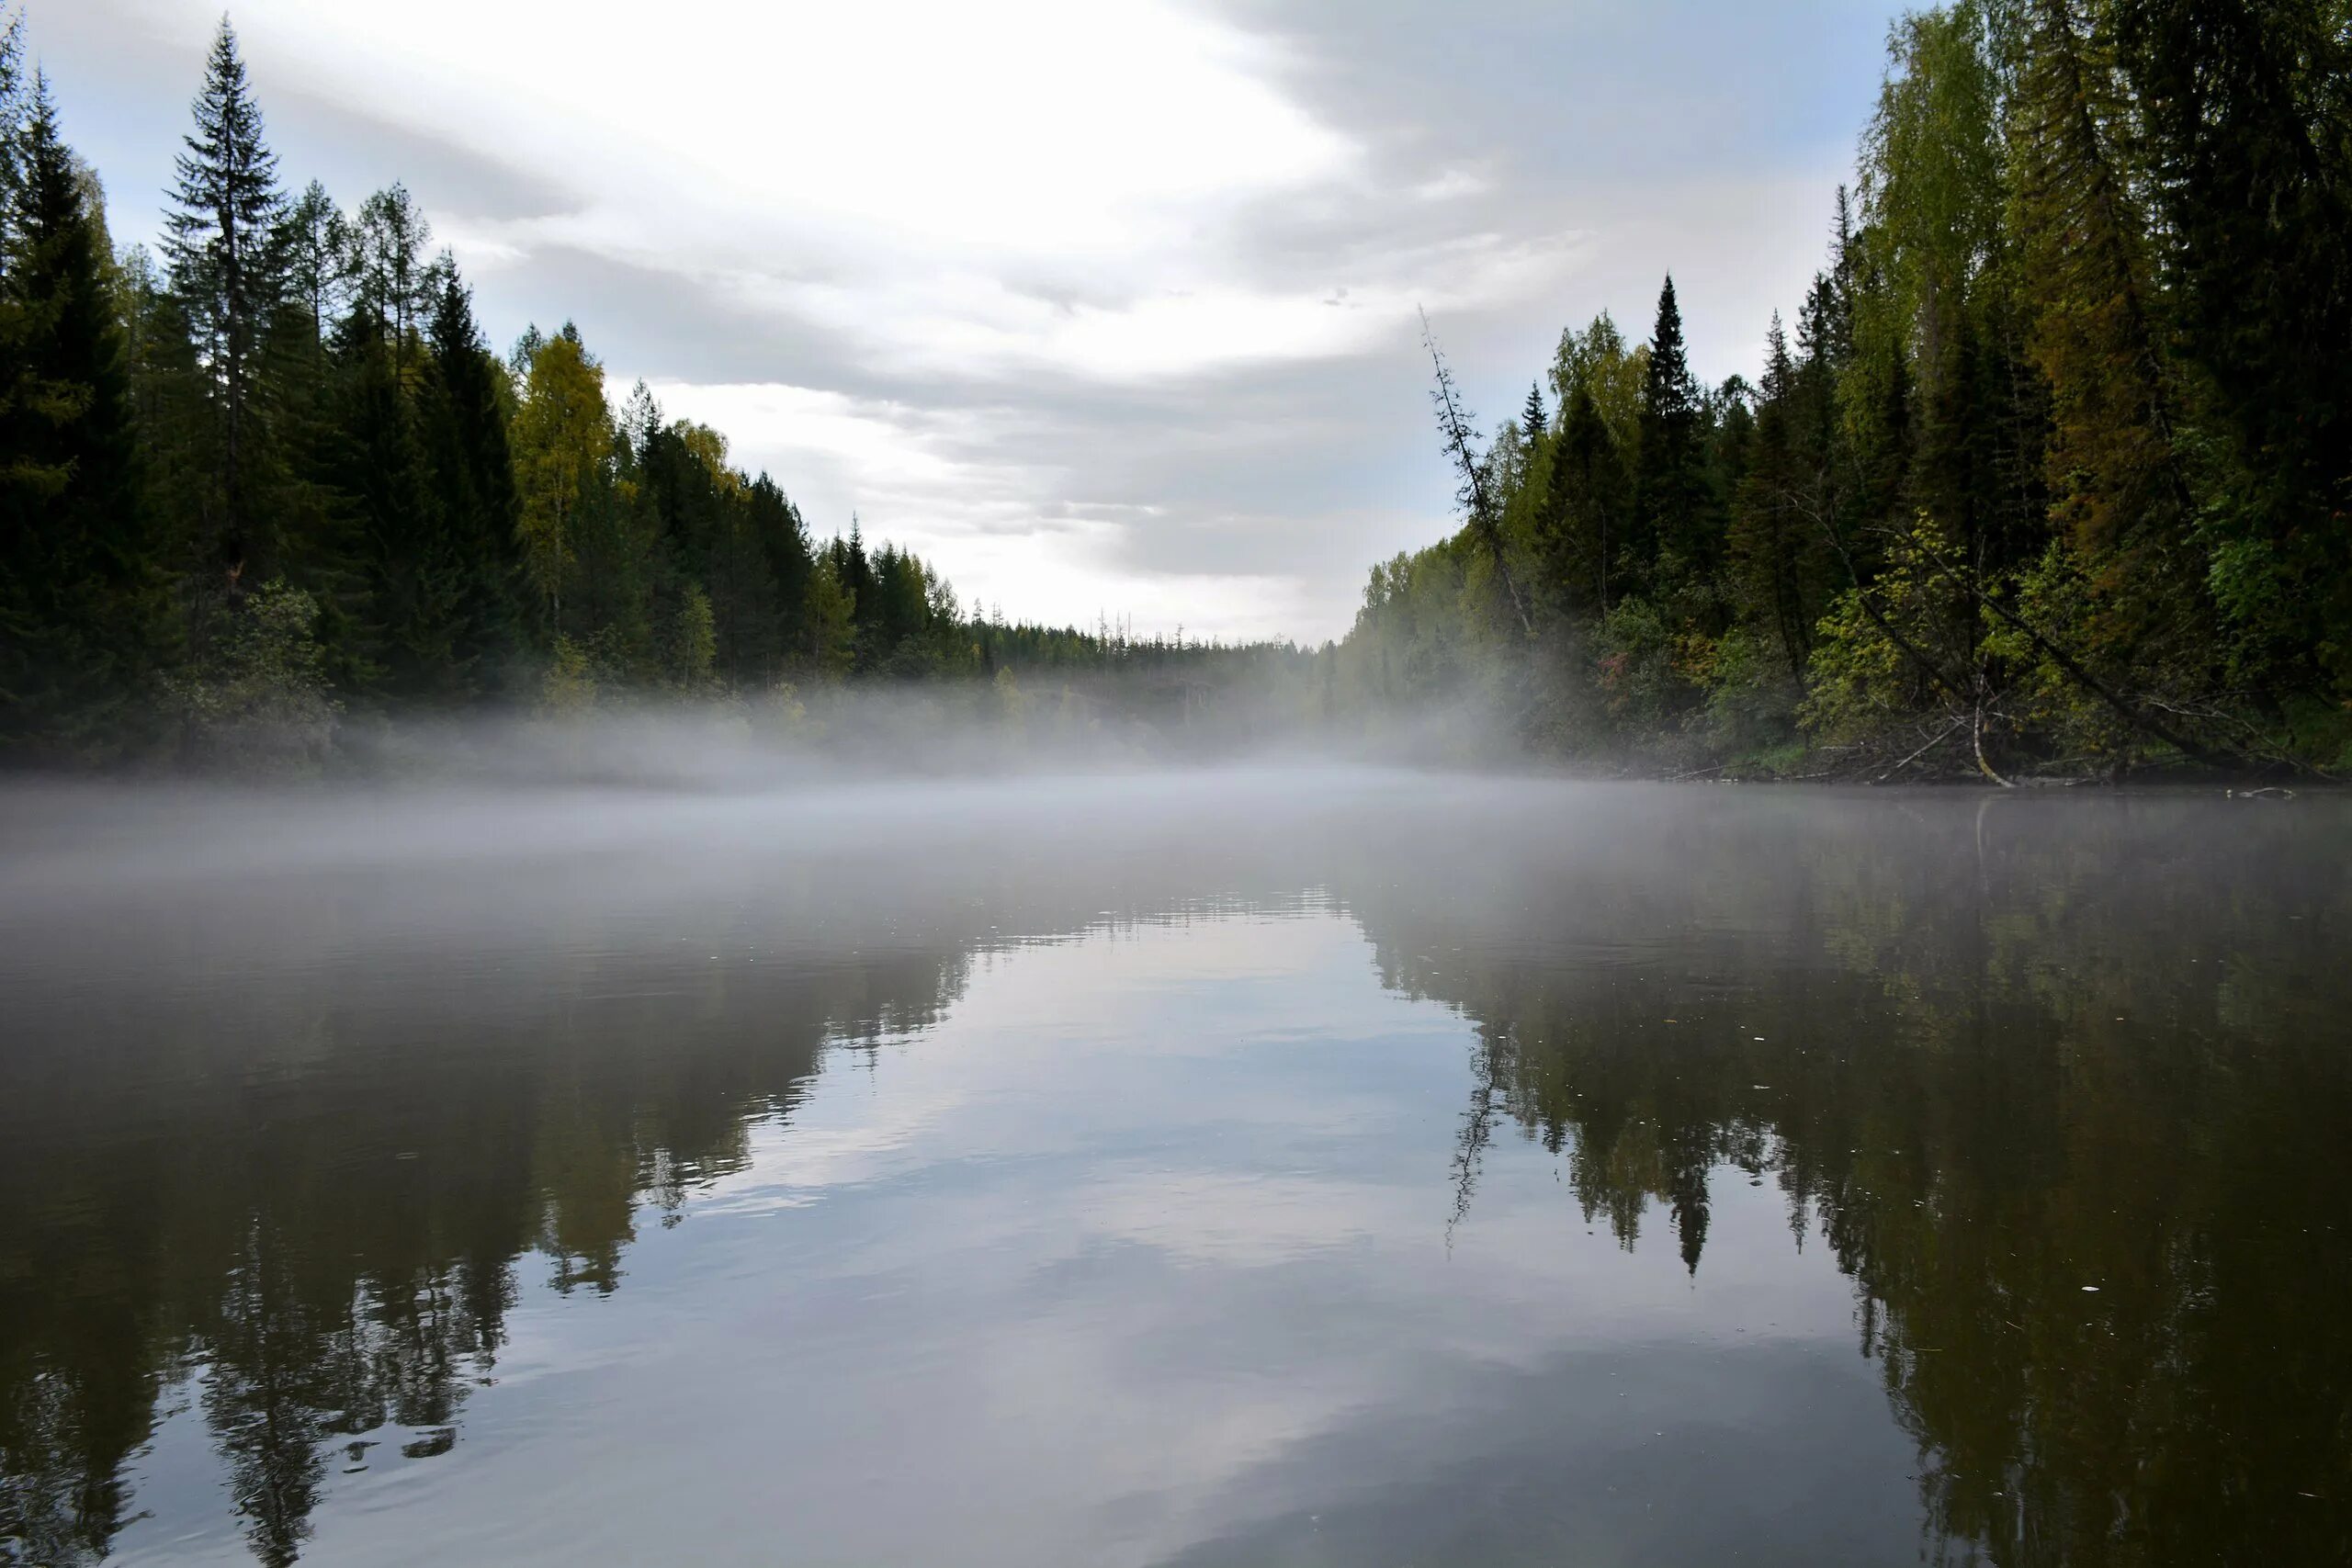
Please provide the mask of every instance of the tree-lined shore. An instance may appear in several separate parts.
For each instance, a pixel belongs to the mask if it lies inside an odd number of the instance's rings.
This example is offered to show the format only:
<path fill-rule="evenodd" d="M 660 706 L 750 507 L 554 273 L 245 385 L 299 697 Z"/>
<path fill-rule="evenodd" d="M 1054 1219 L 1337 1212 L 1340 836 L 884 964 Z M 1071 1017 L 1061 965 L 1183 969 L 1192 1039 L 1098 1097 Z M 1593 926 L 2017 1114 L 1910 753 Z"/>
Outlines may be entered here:
<path fill-rule="evenodd" d="M 1851 191 L 1838 193 L 1826 262 L 1789 319 L 1762 323 L 1762 374 L 1703 387 L 1690 372 L 1673 281 L 1661 289 L 1647 342 L 1634 343 L 1607 312 L 1565 333 L 1518 420 L 1478 440 L 1434 342 L 1441 434 L 1463 482 L 1460 533 L 1374 569 L 1355 628 L 1340 649 L 1341 690 L 1363 706 L 1474 692 L 1533 750 L 1677 771 L 1808 776 L 2109 776 L 2151 763 L 2299 772 L 2352 767 L 2352 10 L 2327 0 L 1962 0 L 1894 24 L 1885 82 Z"/>
<path fill-rule="evenodd" d="M 797 694 L 851 682 L 957 678 L 977 715 L 1101 722 L 1106 678 L 1127 677 L 1142 708 L 1241 680 L 1287 649 L 1136 636 L 1104 617 L 1091 629 L 1017 624 L 960 602 L 930 562 L 861 532 L 820 538 L 775 479 L 738 468 L 721 432 L 665 415 L 642 383 L 618 400 L 576 326 L 530 330 L 503 356 L 488 344 L 463 276 L 407 191 L 397 184 L 346 209 L 315 180 L 297 190 L 284 176 L 230 24 L 222 22 L 205 62 L 160 244 L 111 245 L 98 175 L 65 145 L 49 84 L 28 65 L 21 14 L 0 35 L 0 758 L 31 766 L 190 765 L 279 772 L 334 759 L 339 731 L 470 711 L 574 713 L 617 701 L 736 700 L 797 712 Z"/>
<path fill-rule="evenodd" d="M 944 721 L 1205 733 L 1396 745 L 1459 761 L 1512 754 L 1651 773 L 1838 778 L 2086 778 L 2171 768 L 2319 774 L 2352 767 L 2352 24 L 2343 0 L 1966 0 L 1900 19 L 1854 185 L 1827 210 L 1827 260 L 1789 317 L 1760 324 L 1761 371 L 1707 387 L 1691 374 L 1671 278 L 1640 342 L 1607 312 L 1564 333 L 1515 420 L 1481 431 L 1430 336 L 1443 448 L 1462 481 L 1459 532 L 1374 568 L 1352 630 L 1317 649 L 1012 624 L 959 602 L 933 564 L 861 532 L 819 537 L 775 479 L 737 467 L 722 432 L 665 415 L 642 383 L 620 398 L 571 322 L 492 350 L 455 260 L 398 184 L 350 207 L 285 176 L 226 20 L 208 55 L 159 243 L 113 245 L 97 175 L 71 152 L 17 16 L 0 40 L 0 759 L 20 766 L 320 767 L 348 754 L 336 737 L 458 712 L 563 714 L 679 697 L 799 713 L 804 697 L 882 682 L 933 693 Z"/>

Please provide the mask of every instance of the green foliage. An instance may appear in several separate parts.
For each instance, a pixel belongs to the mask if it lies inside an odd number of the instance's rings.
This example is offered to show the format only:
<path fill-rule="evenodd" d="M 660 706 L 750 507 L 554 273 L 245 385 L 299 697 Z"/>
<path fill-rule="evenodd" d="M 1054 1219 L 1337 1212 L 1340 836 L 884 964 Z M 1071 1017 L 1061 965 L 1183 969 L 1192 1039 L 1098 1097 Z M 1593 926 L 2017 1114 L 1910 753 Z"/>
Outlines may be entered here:
<path fill-rule="evenodd" d="M 1651 344 L 1629 350 L 1608 315 L 1563 334 L 1550 367 L 1557 429 L 1524 416 L 1477 459 L 1517 567 L 1543 616 L 1532 639 L 1491 637 L 1469 535 L 1374 569 L 1363 612 L 1335 656 L 1340 710 L 1448 698 L 1481 704 L 1509 734 L 1565 754 L 1664 767 L 1702 761 L 1815 773 L 2106 773 L 2182 760 L 2246 768 L 2339 767 L 2352 705 L 2352 32 L 2323 0 L 1962 0 L 1896 22 L 1881 99 L 1862 139 L 1856 202 L 1838 193 L 1831 252 L 1788 333 L 1772 321 L 1760 378 L 1703 393 L 1690 372 L 1672 281 L 1662 288 Z"/>
<path fill-rule="evenodd" d="M 1413 735 L 1434 755 L 1526 749 L 1682 771 L 1708 764 L 1790 771 L 2112 772 L 2184 758 L 2244 766 L 2340 766 L 2352 725 L 2352 38 L 2334 0 L 1963 0 L 1900 19 L 1850 199 L 1838 193 L 1830 252 L 1786 331 L 1773 320 L 1758 375 L 1705 388 L 1691 372 L 1674 283 L 1663 282 L 1648 343 L 1629 344 L 1607 311 L 1562 334 L 1521 411 L 1482 443 L 1440 360 L 1442 414 L 1468 514 L 1453 536 L 1376 566 L 1348 637 L 1318 652 L 1134 637 L 1122 626 L 1014 626 L 961 604 L 933 563 L 862 531 L 818 538 L 776 482 L 737 468 L 721 432 L 665 415 L 642 385 L 616 411 L 579 329 L 528 330 L 505 364 L 487 351 L 462 278 L 398 183 L 346 211 L 315 181 L 288 200 L 232 31 L 223 23 L 206 59 L 160 254 L 109 252 L 95 176 L 62 145 L 46 90 L 27 81 L 16 24 L 0 39 L 0 745 L 17 760 L 129 761 L 153 739 L 153 694 L 175 722 L 277 682 L 369 719 L 499 700 L 571 709 L 659 691 L 729 700 L 844 682 L 967 682 L 948 706 L 1086 732 L 1129 722 L 1193 728 L 1212 701 L 1238 724 Z"/>
<path fill-rule="evenodd" d="M 575 328 L 569 323 L 554 338 L 536 341 L 522 355 L 523 386 L 511 437 L 519 501 L 518 532 L 526 570 L 544 603 L 547 626 L 559 637 L 563 634 L 562 595 L 579 552 L 581 535 L 607 479 L 612 444 L 611 418 L 604 394 L 602 367 L 588 353 Z"/>
<path fill-rule="evenodd" d="M 165 247 L 171 287 L 194 343 L 198 396 L 206 414 L 202 442 L 208 464 L 198 513 L 205 536 L 221 565 L 243 571 L 255 557 L 266 565 L 275 559 L 275 546 L 263 519 L 271 432 L 263 364 L 266 334 L 283 296 L 286 260 L 276 240 L 285 203 L 277 183 L 277 159 L 266 144 L 263 117 L 252 96 L 233 30 L 224 17 L 216 33 L 175 175 Z"/>
<path fill-rule="evenodd" d="M 708 690 L 713 683 L 718 650 L 717 625 L 709 597 L 699 583 L 689 583 L 684 591 L 676 617 L 670 651 L 671 677 L 680 691 L 692 694 Z"/>
<path fill-rule="evenodd" d="M 1600 620 L 1593 644 L 1597 682 L 1608 714 L 1620 734 L 1641 736 L 1662 732 L 1677 723 L 1686 705 L 1689 685 L 1676 667 L 1678 639 L 1667 618 L 1649 599 L 1634 596 L 1619 601 Z"/>
<path fill-rule="evenodd" d="M 242 774 L 295 777 L 315 775 L 326 764 L 342 705 L 333 694 L 316 631 L 321 610 L 310 594 L 275 580 L 251 594 L 215 629 L 204 656 L 188 671 L 169 680 L 167 690 L 178 726 L 181 756 L 198 766 Z"/>
<path fill-rule="evenodd" d="M 168 648 L 162 553 L 144 492 L 126 349 L 100 216 L 90 184 L 61 139 L 46 83 L 37 80 L 20 124 L 6 128 L 13 175 L 4 195 L 8 252 L 0 277 L 0 754 L 60 758 L 106 756 L 121 748 L 136 725 L 130 708 Z"/>
<path fill-rule="evenodd" d="M 1973 689 L 1964 663 L 1973 612 L 1957 602 L 1950 585 L 1931 561 L 1949 543 L 1925 516 L 1890 547 L 1873 581 L 1837 595 L 1818 626 L 1798 721 L 1818 741 L 1880 750 L 1899 745 L 1921 715 Z"/>
<path fill-rule="evenodd" d="M 594 709 L 599 696 L 599 683 L 591 653 L 585 647 L 560 634 L 540 683 L 539 708 L 552 716 L 575 717 Z"/>

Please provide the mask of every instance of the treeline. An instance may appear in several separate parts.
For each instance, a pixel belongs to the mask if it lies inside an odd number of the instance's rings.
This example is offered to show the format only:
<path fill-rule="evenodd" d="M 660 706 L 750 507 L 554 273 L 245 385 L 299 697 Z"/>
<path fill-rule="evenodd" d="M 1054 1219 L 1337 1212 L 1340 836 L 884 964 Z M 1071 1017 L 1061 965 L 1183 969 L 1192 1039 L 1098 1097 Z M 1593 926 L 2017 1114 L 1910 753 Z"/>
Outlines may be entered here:
<path fill-rule="evenodd" d="M 2338 0 L 1964 0 L 1900 20 L 1853 193 L 1839 192 L 1829 256 L 1793 320 L 1770 323 L 1760 379 L 1702 387 L 1689 369 L 1673 281 L 1661 290 L 1649 341 L 1633 344 L 1607 314 L 1567 333 L 1520 418 L 1479 443 L 1435 344 L 1440 424 L 1461 477 L 1464 527 L 1446 542 L 1376 567 L 1339 661 L 1342 709 L 1362 712 L 1476 693 L 1532 747 L 1660 768 L 1883 777 L 1929 771 L 2083 775 L 2165 761 L 2233 767 L 2352 767 L 2352 9 Z"/>
<path fill-rule="evenodd" d="M 943 576 L 913 552 L 849 536 L 819 540 L 775 480 L 740 470 L 718 431 L 664 415 L 642 383 L 614 407 L 601 366 L 575 327 L 527 332 L 505 357 L 490 348 L 456 263 L 398 184 L 346 211 L 317 183 L 288 190 L 226 20 L 207 59 L 160 248 L 111 247 L 98 177 L 64 144 L 48 83 L 25 69 L 21 15 L 0 37 L 0 759 L 77 765 L 157 758 L 245 767 L 321 762 L 349 726 L 484 706 L 573 709 L 622 696 L 771 694 L 857 677 L 976 676 L 976 709 L 1022 709 L 1014 669 L 1053 676 L 1187 668 L 1193 680 L 1231 682 L 1282 651 L 1020 625 L 963 608 Z"/>

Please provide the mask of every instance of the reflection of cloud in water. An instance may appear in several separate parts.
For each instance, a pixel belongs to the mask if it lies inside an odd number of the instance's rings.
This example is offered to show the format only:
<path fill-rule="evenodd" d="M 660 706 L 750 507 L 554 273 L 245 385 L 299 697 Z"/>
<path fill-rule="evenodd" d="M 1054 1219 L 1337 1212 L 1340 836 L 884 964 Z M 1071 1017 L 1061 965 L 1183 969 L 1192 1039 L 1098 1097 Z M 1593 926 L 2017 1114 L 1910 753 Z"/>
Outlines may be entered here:
<path fill-rule="evenodd" d="M 1545 1555 L 1846 1560 L 1916 1551 L 1918 1530 L 2019 1563 L 2091 1556 L 2100 1497 L 2178 1521 L 2184 1476 L 2241 1473 L 2226 1538 L 2313 1560 L 2325 1522 L 2282 1506 L 2341 1462 L 2344 1258 L 2316 1241 L 2352 1202 L 2333 1136 L 2352 1111 L 2332 1031 L 2346 818 L 2156 796 L 2053 801 L 1629 789 L 1322 772 L 733 795 L 431 793 L 388 797 L 356 829 L 342 799 L 200 801 L 80 839 L 13 807 L 0 966 L 15 1008 L 1 1083 L 0 1325 L 0 1510 L 41 1557 L 471 1558 L 725 1556 L 754 1539 L 796 1560 L 1214 1562 Z M 1472 1097 L 1489 1110 L 1464 1219 L 1449 1226 Z M 271 857 L 241 870 L 238 837 L 276 824 Z M 398 1451 L 447 1427 L 457 1444 L 435 1458 Z"/>

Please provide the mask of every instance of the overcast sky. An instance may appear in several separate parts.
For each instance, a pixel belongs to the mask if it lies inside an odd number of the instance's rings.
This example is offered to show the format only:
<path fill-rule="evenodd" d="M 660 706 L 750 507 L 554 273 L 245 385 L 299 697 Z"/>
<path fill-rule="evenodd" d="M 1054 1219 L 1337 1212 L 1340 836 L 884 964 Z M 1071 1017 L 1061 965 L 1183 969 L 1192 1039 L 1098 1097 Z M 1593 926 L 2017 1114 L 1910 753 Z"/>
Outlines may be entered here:
<path fill-rule="evenodd" d="M 1824 254 L 1832 198 L 1876 92 L 1888 0 L 1770 6 L 1747 0 L 1261 4 L 1254 0 L 243 0 L 232 13 L 288 186 L 319 177 L 347 209 L 394 178 L 407 183 L 471 282 L 494 340 L 572 319 L 609 369 L 615 402 L 641 377 L 670 412 L 718 425 L 742 466 L 772 471 L 820 535 L 863 525 L 935 560 L 968 600 L 1059 623 L 1130 615 L 1138 629 L 1321 638 L 1345 630 L 1370 562 L 1443 534 L 1452 488 L 1429 424 L 1415 305 L 1426 307 L 1487 426 L 1517 410 L 1565 326 L 1609 308 L 1632 337 L 1646 336 L 1660 276 L 1674 272 L 1699 374 L 1753 373 L 1771 310 L 1792 310 Z M 57 91 L 67 137 L 102 173 L 117 242 L 153 238 L 218 6 L 209 0 L 30 0 L 29 41 Z"/>

